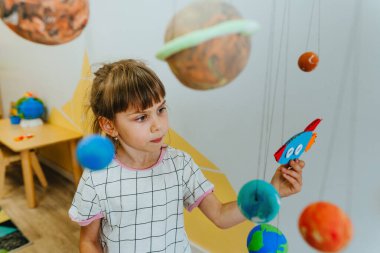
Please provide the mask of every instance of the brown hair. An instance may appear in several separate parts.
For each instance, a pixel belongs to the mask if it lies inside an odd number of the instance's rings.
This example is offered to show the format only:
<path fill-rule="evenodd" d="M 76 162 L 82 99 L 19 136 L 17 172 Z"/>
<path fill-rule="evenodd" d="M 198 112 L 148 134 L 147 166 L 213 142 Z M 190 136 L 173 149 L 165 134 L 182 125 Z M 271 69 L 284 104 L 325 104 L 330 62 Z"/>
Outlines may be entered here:
<path fill-rule="evenodd" d="M 153 106 L 154 103 L 158 103 L 166 94 L 165 89 L 161 81 L 155 73 L 141 61 L 131 59 L 127 59 L 104 65 L 97 71 L 96 70 L 91 90 L 90 99 L 90 106 L 95 116 L 92 123 L 92 129 L 94 133 L 101 133 L 101 129 L 98 120 L 99 117 L 104 117 L 110 120 L 114 120 L 115 114 L 131 108 L 141 111 Z"/>

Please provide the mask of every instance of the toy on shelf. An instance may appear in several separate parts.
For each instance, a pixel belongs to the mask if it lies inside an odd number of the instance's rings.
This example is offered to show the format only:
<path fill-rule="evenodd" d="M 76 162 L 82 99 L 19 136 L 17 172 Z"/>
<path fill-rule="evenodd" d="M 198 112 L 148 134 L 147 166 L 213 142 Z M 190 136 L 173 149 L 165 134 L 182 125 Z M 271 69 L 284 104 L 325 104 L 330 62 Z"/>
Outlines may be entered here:
<path fill-rule="evenodd" d="M 26 127 L 33 127 L 38 126 L 43 124 L 42 118 L 45 112 L 45 109 L 44 104 L 41 99 L 40 99 L 28 91 L 27 93 L 25 93 L 23 97 L 19 99 L 16 103 L 16 106 L 18 115 L 21 119 L 20 125 L 25 128 Z"/>
<path fill-rule="evenodd" d="M 14 125 L 20 124 L 21 119 L 19 115 L 18 114 L 17 107 L 15 102 L 11 102 L 10 107 L 9 116 L 11 124 Z"/>
<path fill-rule="evenodd" d="M 18 142 L 21 141 L 30 139 L 34 137 L 34 135 L 30 133 L 22 135 L 21 135 L 14 138 L 14 141 Z"/>
<path fill-rule="evenodd" d="M 299 158 L 303 153 L 308 151 L 314 143 L 317 136 L 316 132 L 313 132 L 318 125 L 321 121 L 321 119 L 316 119 L 306 127 L 304 131 L 294 136 L 285 143 L 274 155 L 277 162 L 281 164 L 287 164 L 291 160 Z"/>

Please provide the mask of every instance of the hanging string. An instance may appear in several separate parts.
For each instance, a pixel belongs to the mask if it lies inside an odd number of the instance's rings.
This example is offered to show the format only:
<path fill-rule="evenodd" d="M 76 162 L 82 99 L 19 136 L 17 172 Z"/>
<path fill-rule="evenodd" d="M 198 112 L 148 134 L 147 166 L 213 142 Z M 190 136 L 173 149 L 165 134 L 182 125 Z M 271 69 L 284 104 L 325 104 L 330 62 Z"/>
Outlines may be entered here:
<path fill-rule="evenodd" d="M 353 68 L 355 70 L 354 73 L 352 84 L 351 105 L 351 112 L 350 117 L 349 132 L 351 133 L 351 137 L 348 144 L 349 149 L 348 152 L 348 171 L 347 175 L 348 179 L 347 185 L 346 204 L 346 209 L 349 216 L 351 215 L 352 205 L 352 187 L 354 184 L 354 174 L 355 162 L 354 158 L 355 154 L 355 150 L 356 144 L 355 146 L 356 134 L 356 126 L 357 112 L 358 98 L 359 76 L 359 65 L 356 61 Z M 359 59 L 356 56 L 355 59 Z"/>
<path fill-rule="evenodd" d="M 178 2 L 177 1 L 179 0 L 173 0 L 173 7 L 172 5 L 173 11 L 173 27 L 171 33 L 172 33 L 169 37 L 173 38 L 173 40 L 176 33 L 177 27 L 177 20 L 176 22 L 177 16 L 177 6 Z"/>
<path fill-rule="evenodd" d="M 286 38 L 285 43 L 285 62 L 284 83 L 283 97 L 282 114 L 282 120 L 281 139 L 281 143 L 284 143 L 284 136 L 285 122 L 286 102 L 287 85 L 288 71 L 288 67 L 289 41 L 289 37 L 290 17 L 290 8 L 291 2 L 288 0 L 286 0 L 286 4 L 285 8 L 287 9 L 286 16 L 287 14 L 286 30 L 285 34 Z M 280 216 L 281 212 L 279 212 L 277 218 L 276 222 L 277 232 L 279 232 L 280 222 Z M 279 245 L 279 240 L 278 242 L 279 237 L 277 237 L 277 243 L 275 244 Z M 281 185 L 280 183 L 279 190 L 280 192 L 281 190 Z"/>
<path fill-rule="evenodd" d="M 353 72 L 351 100 L 351 112 L 350 117 L 349 132 L 351 133 L 351 137 L 349 140 L 350 143 L 348 145 L 349 149 L 348 154 L 348 178 L 346 200 L 346 209 L 349 216 L 351 216 L 352 206 L 352 187 L 354 184 L 355 152 L 356 145 L 355 145 L 357 133 L 356 129 L 358 101 L 359 87 L 360 66 L 359 61 L 359 52 L 361 52 L 361 36 L 362 35 L 358 34 L 355 37 L 357 41 L 357 45 L 354 51 L 355 52 L 354 61 L 352 69 L 354 70 Z M 362 12 L 362 5 L 361 1 L 357 1 L 357 7 L 356 5 L 357 15 L 357 33 L 360 33 L 362 29 L 361 24 Z"/>
<path fill-rule="evenodd" d="M 281 143 L 284 143 L 284 134 L 285 124 L 286 106 L 287 102 L 286 97 L 287 99 L 288 73 L 288 65 L 289 45 L 289 39 L 290 19 L 290 14 L 291 2 L 287 0 L 287 25 L 286 32 L 285 51 L 285 71 L 284 76 L 285 74 L 284 81 L 283 101 L 282 110 L 282 120 L 281 139 Z"/>
<path fill-rule="evenodd" d="M 285 84 L 287 83 L 287 74 L 288 52 L 289 33 L 290 7 L 289 0 L 286 0 L 283 15 L 283 19 L 280 38 L 280 43 L 277 61 L 274 90 L 272 93 L 272 72 L 274 45 L 275 16 L 276 10 L 276 2 L 273 0 L 272 3 L 273 6 L 271 16 L 271 28 L 269 36 L 269 42 L 267 54 L 268 54 L 268 59 L 267 63 L 265 85 L 264 89 L 263 110 L 261 121 L 261 131 L 259 145 L 258 169 L 257 176 L 259 179 L 259 174 L 263 149 L 264 130 L 265 128 L 265 135 L 264 156 L 265 160 L 264 165 L 264 181 L 266 177 L 268 153 L 272 128 L 276 94 L 277 92 L 280 63 L 285 26 L 287 24 L 286 28 L 285 59 Z M 283 143 L 285 110 L 285 106 L 283 106 L 282 114 L 282 134 L 281 141 Z M 280 212 L 277 217 L 277 230 L 279 232 Z M 284 103 L 286 103 L 286 84 L 284 90 Z M 279 239 L 277 236 L 276 244 L 279 245 Z"/>
<path fill-rule="evenodd" d="M 260 171 L 263 166 L 262 165 L 261 159 L 263 156 L 264 144 L 263 146 L 264 129 L 266 129 L 266 121 L 268 104 L 269 91 L 270 91 L 269 87 L 271 82 L 270 80 L 271 74 L 272 68 L 271 70 L 273 54 L 274 40 L 275 15 L 276 9 L 276 4 L 275 0 L 272 0 L 272 5 L 273 7 L 271 13 L 271 20 L 270 27 L 271 27 L 269 35 L 269 42 L 267 52 L 268 57 L 267 58 L 266 75 L 265 73 L 264 91 L 263 108 L 262 112 L 259 142 L 259 151 L 257 169 L 257 178 L 261 178 L 260 175 Z M 266 137 L 266 131 L 265 134 Z"/>
<path fill-rule="evenodd" d="M 268 157 L 270 142 L 272 130 L 274 114 L 275 105 L 278 86 L 279 74 L 282 50 L 282 49 L 284 34 L 286 19 L 288 6 L 288 2 L 286 0 L 286 5 L 283 12 L 283 17 L 281 31 L 280 38 L 280 42 L 277 61 L 277 62 L 274 85 L 274 90 L 272 94 L 271 101 L 270 113 L 268 116 L 268 129 L 267 133 L 266 140 L 267 141 L 265 147 L 266 147 L 265 154 L 264 175 L 264 179 L 266 179 L 267 166 L 268 162 Z"/>
<path fill-rule="evenodd" d="M 318 25 L 317 30 L 317 53 L 320 58 L 321 51 L 320 53 L 320 35 L 321 13 L 321 0 L 318 0 L 318 12 L 317 16 L 318 22 L 317 20 Z"/>
<path fill-rule="evenodd" d="M 317 0 L 313 0 L 312 8 L 309 22 L 309 26 L 307 40 L 305 52 L 309 50 L 310 46 L 311 33 L 313 22 L 314 16 L 315 10 L 314 12 L 316 3 Z"/>
<path fill-rule="evenodd" d="M 342 113 L 343 99 L 346 90 L 345 86 L 349 83 L 348 78 L 349 75 L 346 73 L 350 73 L 349 68 L 351 63 L 353 59 L 354 46 L 355 38 L 358 38 L 358 25 L 360 16 L 361 8 L 361 1 L 357 0 L 356 3 L 355 12 L 350 31 L 350 35 L 348 41 L 348 45 L 346 49 L 345 59 L 344 64 L 342 71 L 342 76 L 338 91 L 337 103 L 334 110 L 332 126 L 333 126 L 331 137 L 329 140 L 327 151 L 327 156 L 325 164 L 323 171 L 322 182 L 319 197 L 321 200 L 325 194 L 328 177 L 330 171 L 332 155 L 335 145 L 335 139 L 337 134 L 338 128 L 339 117 Z M 352 72 L 354 73 L 358 71 L 356 68 Z"/>
<path fill-rule="evenodd" d="M 270 96 L 272 88 L 272 68 L 273 64 L 274 46 L 275 35 L 274 37 L 275 30 L 275 26 L 276 22 L 275 16 L 277 8 L 275 0 L 273 0 L 272 3 L 273 6 L 272 11 L 271 26 L 270 43 L 270 47 L 268 47 L 268 62 L 266 71 L 265 94 L 265 106 L 263 112 L 265 116 L 263 119 L 264 119 L 264 123 L 265 133 L 263 134 L 264 140 L 265 143 L 261 146 L 262 150 L 263 150 L 263 154 L 260 156 L 264 158 L 264 160 L 262 166 L 264 171 L 263 178 L 265 181 L 266 172 L 265 170 L 266 166 L 265 157 L 267 156 L 266 147 L 268 142 L 269 126 L 269 122 L 270 100 Z"/>

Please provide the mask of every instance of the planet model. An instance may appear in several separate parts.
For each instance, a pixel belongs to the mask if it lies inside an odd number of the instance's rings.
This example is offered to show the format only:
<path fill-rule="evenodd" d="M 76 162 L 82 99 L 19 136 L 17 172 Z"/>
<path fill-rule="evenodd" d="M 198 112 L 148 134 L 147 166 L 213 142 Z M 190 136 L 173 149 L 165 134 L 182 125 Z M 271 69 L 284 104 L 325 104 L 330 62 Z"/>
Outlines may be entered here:
<path fill-rule="evenodd" d="M 18 100 L 16 104 L 17 108 L 18 116 L 23 119 L 34 119 L 41 118 L 43 115 L 45 111 L 43 102 L 39 99 L 40 98 L 29 96 L 31 97 L 24 97 Z"/>
<path fill-rule="evenodd" d="M 246 65 L 250 55 L 251 43 L 250 37 L 260 26 L 255 22 L 243 19 L 237 10 L 231 5 L 222 1 L 212 0 L 207 1 L 197 0 L 178 12 L 171 20 L 167 27 L 165 35 L 165 44 L 156 54 L 157 58 L 166 61 L 174 74 L 181 83 L 190 88 L 198 90 L 206 90 L 221 87 L 229 83 L 236 78 Z"/>
<path fill-rule="evenodd" d="M 76 154 L 78 161 L 80 165 L 91 170 L 96 170 L 105 169 L 112 160 L 115 153 L 115 149 L 113 144 L 109 138 L 98 135 L 89 135 L 81 140 L 77 145 Z"/>
<path fill-rule="evenodd" d="M 67 1 L 57 0 L 0 0 L 0 16 L 6 25 L 13 31 L 25 39 L 34 42 L 49 45 L 56 45 L 68 42 L 80 35 L 87 23 L 89 16 L 89 5 L 88 0 L 65 0 Z"/>
<path fill-rule="evenodd" d="M 280 197 L 276 189 L 269 183 L 265 181 L 261 180 L 252 180 L 245 184 L 240 190 L 238 196 L 237 203 L 240 210 L 243 215 L 248 219 L 258 224 L 270 222 L 277 214 L 280 208 Z"/>
<path fill-rule="evenodd" d="M 353 229 L 352 224 L 348 216 L 337 206 L 328 202 L 317 202 L 312 204 L 311 204 L 305 208 L 299 218 L 298 227 L 305 241 L 312 247 L 323 252 L 338 252 L 345 248 L 351 240 L 353 235 Z"/>
<path fill-rule="evenodd" d="M 317 66 L 319 62 L 319 58 L 317 54 L 313 52 L 305 52 L 300 56 L 298 61 L 298 65 L 301 70 L 305 72 L 310 72 L 314 70 Z"/>
<path fill-rule="evenodd" d="M 288 246 L 287 239 L 279 229 L 269 224 L 261 224 L 254 227 L 250 232 L 247 238 L 247 246 L 249 253 L 288 253 Z"/>

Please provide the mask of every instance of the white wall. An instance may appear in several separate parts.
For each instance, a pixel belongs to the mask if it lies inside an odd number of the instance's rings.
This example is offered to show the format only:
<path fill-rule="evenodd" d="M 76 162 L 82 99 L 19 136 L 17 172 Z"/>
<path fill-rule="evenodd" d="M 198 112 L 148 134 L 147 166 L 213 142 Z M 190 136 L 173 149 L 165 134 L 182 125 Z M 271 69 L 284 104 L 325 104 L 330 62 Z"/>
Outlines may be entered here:
<path fill-rule="evenodd" d="M 258 148 L 267 59 L 272 1 L 257 1 L 240 0 L 230 1 L 246 18 L 255 20 L 261 24 L 262 30 L 252 37 L 252 51 L 248 65 L 233 83 L 221 89 L 201 92 L 186 88 L 176 80 L 166 63 L 156 60 L 154 55 L 162 45 L 166 25 L 174 12 L 191 1 L 159 1 L 91 0 L 90 22 L 84 33 L 76 40 L 65 45 L 49 47 L 37 45 L 19 38 L 0 23 L 0 81 L 6 113 L 9 101 L 16 100 L 24 91 L 34 90 L 51 106 L 62 106 L 72 94 L 79 79 L 83 53 L 86 47 L 94 69 L 101 63 L 127 57 L 143 59 L 157 72 L 167 87 L 172 127 L 225 172 L 237 192 L 248 179 L 255 178 L 259 169 L 262 178 L 263 167 L 257 169 Z M 322 173 L 326 164 L 329 139 L 333 137 L 332 161 L 323 199 L 334 202 L 343 208 L 348 206 L 347 195 L 352 190 L 351 200 L 352 206 L 351 217 L 355 227 L 355 238 L 346 252 L 379 253 L 380 231 L 380 187 L 378 183 L 380 171 L 377 167 L 377 158 L 379 154 L 380 140 L 377 130 L 380 123 L 378 111 L 380 107 L 379 93 L 380 39 L 380 1 L 362 0 L 362 30 L 357 34 L 362 40 L 362 47 L 359 51 L 357 70 L 346 69 L 344 64 L 356 1 L 352 0 L 321 1 L 320 65 L 314 72 L 307 74 L 299 71 L 296 65 L 299 54 L 305 50 L 313 0 L 302 1 L 294 0 L 291 4 L 288 64 L 288 83 L 285 126 L 282 126 L 280 107 L 282 103 L 280 93 L 277 99 L 268 159 L 267 180 L 277 166 L 272 155 L 281 144 L 281 128 L 285 128 L 285 139 L 303 130 L 309 122 L 318 117 L 324 118 L 317 130 L 318 136 L 316 144 L 303 158 L 307 163 L 304 174 L 304 187 L 302 193 L 284 200 L 280 214 L 279 226 L 288 238 L 291 252 L 313 252 L 301 238 L 297 228 L 297 223 L 300 212 L 309 203 L 320 200 L 320 189 L 322 185 Z M 350 122 L 350 91 L 347 87 L 338 126 L 334 125 L 334 110 L 343 73 L 348 76 L 347 85 L 351 86 L 352 72 L 359 71 L 357 118 L 356 122 Z M 284 2 L 278 0 L 276 40 L 275 44 L 278 48 Z M 349 145 L 354 145 L 355 153 L 352 163 L 354 167 L 354 181 L 349 185 Z M 355 126 L 357 131 L 355 139 L 348 143 L 351 133 L 348 126 Z M 282 92 L 284 76 L 279 74 L 279 92 Z M 334 127 L 339 130 L 336 136 L 331 136 Z M 280 66 L 280 73 L 285 70 L 283 59 Z M 278 52 L 275 48 L 274 59 L 278 61 Z M 313 28 L 312 35 L 318 32 Z"/>

